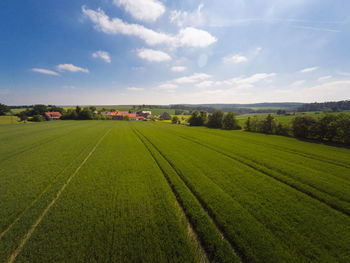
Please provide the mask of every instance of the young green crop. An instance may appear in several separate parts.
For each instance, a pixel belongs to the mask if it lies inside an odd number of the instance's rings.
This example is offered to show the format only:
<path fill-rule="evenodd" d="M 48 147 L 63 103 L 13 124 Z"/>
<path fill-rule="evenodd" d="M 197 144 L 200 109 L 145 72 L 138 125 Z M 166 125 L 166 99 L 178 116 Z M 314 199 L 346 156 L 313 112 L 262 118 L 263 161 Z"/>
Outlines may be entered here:
<path fill-rule="evenodd" d="M 81 262 L 205 262 L 205 255 L 213 262 L 350 262 L 350 224 L 350 168 L 349 149 L 301 141 L 293 138 L 235 131 L 227 131 L 154 122 L 80 121 L 58 121 L 42 123 L 0 126 L 0 262 L 7 262 L 30 229 L 34 229 L 19 251 L 15 262 Z M 190 222 L 200 244 L 191 236 L 187 220 Z"/>

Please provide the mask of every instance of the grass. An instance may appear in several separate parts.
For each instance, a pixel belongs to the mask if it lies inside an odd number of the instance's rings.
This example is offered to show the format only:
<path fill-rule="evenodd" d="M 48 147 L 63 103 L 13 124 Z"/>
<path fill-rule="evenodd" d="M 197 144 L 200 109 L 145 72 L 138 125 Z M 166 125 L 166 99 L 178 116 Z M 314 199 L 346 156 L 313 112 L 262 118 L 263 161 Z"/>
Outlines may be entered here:
<path fill-rule="evenodd" d="M 9 124 L 0 126 L 0 206 L 0 261 L 7 262 L 30 229 L 35 229 L 18 252 L 15 262 L 78 262 L 82 261 L 101 262 L 350 262 L 350 224 L 350 149 L 301 141 L 293 138 L 236 131 L 217 130 L 158 122 L 78 121 L 58 121 L 19 125 Z"/>
<path fill-rule="evenodd" d="M 19 123 L 19 118 L 16 116 L 0 116 L 0 125 L 3 124 L 14 124 Z"/>

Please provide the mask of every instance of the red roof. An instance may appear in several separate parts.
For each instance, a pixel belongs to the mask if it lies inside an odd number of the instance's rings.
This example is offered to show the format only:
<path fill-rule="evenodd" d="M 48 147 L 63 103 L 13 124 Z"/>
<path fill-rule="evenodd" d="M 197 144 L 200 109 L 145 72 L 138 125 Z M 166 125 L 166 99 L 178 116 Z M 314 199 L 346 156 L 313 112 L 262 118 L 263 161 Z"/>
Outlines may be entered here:
<path fill-rule="evenodd" d="M 56 118 L 58 119 L 63 115 L 59 112 L 45 112 L 45 115 L 50 118 L 56 119 Z"/>

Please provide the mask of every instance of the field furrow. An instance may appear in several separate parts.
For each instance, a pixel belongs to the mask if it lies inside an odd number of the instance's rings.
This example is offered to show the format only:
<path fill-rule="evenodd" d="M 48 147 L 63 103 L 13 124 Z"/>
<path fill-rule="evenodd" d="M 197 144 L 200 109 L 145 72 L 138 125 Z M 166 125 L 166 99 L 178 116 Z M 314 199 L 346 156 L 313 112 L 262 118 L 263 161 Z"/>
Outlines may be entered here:
<path fill-rule="evenodd" d="M 190 140 L 218 152 L 226 155 L 264 173 L 265 174 L 283 182 L 311 196 L 348 215 L 350 214 L 350 194 L 347 190 L 350 186 L 350 181 L 338 177 L 337 175 L 348 177 L 349 172 L 346 170 L 338 171 L 333 167 L 329 168 L 328 174 L 321 172 L 313 172 L 308 166 L 308 162 L 303 166 L 293 164 L 294 159 L 279 153 L 280 158 L 274 158 L 269 148 L 264 148 L 265 153 L 259 154 L 259 150 L 254 148 L 246 149 L 241 145 L 233 143 L 227 140 L 214 140 L 207 136 L 196 136 L 182 132 L 180 133 L 176 130 L 171 133 L 185 139 Z M 160 127 L 165 128 L 164 125 Z M 322 167 L 326 166 L 327 166 L 323 164 Z"/>
<path fill-rule="evenodd" d="M 318 201 L 272 178 L 265 175 L 259 171 L 210 149 L 160 129 L 156 131 L 144 125 L 140 129 L 158 147 L 184 176 L 194 188 L 205 180 L 201 173 L 207 177 L 223 191 L 239 202 L 255 219 L 269 229 L 286 247 L 296 249 L 298 255 L 304 255 L 308 260 L 299 258 L 300 262 L 317 261 L 321 258 L 334 261 L 346 262 L 349 256 L 344 252 L 349 241 L 347 237 L 333 233 L 341 233 L 342 229 L 348 230 L 349 218 Z M 317 228 L 322 221 L 322 232 Z M 215 194 L 220 195 L 219 188 Z M 220 211 L 220 213 L 230 213 L 227 211 Z M 211 186 L 213 193 L 215 187 Z"/>
<path fill-rule="evenodd" d="M 77 262 L 84 261 L 107 262 L 181 262 L 200 262 L 188 234 L 187 226 L 180 217 L 178 209 L 175 205 L 175 198 L 156 164 L 142 144 L 127 126 L 117 125 L 105 138 L 79 171 L 39 224 L 17 258 L 18 262 L 39 261 L 63 261 Z M 39 250 L 41 253 L 32 253 Z"/>
<path fill-rule="evenodd" d="M 301 141 L 291 138 L 233 131 L 216 130 L 155 122 L 101 121 L 61 121 L 26 125 L 4 125 L 0 127 L 1 158 L 0 173 L 0 262 L 121 262 L 125 263 L 148 262 L 245 262 L 249 263 L 266 262 L 350 262 L 350 168 L 349 149 Z"/>
<path fill-rule="evenodd" d="M 247 262 L 245 257 L 237 248 L 234 244 L 230 243 L 218 224 L 209 213 L 201 201 L 191 189 L 186 184 L 186 183 L 176 171 L 172 165 L 158 149 L 154 146 L 150 140 L 149 140 L 136 129 L 136 135 L 137 134 L 156 162 L 167 180 L 174 194 L 178 200 L 194 228 L 207 252 L 209 259 L 213 262 Z"/>

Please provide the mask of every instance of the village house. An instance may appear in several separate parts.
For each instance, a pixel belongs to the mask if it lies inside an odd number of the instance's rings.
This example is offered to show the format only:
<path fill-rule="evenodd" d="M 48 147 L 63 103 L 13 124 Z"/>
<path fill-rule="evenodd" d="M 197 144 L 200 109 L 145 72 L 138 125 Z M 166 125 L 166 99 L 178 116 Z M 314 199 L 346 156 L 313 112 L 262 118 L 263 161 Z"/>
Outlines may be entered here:
<path fill-rule="evenodd" d="M 62 115 L 60 112 L 46 112 L 44 113 L 44 117 L 45 117 L 47 121 L 56 120 L 60 119 Z"/>
<path fill-rule="evenodd" d="M 165 112 L 161 113 L 159 118 L 165 120 L 171 120 L 171 117 L 169 113 L 168 112 Z"/>
<path fill-rule="evenodd" d="M 128 116 L 130 121 L 131 120 L 133 121 L 137 120 L 137 117 L 136 113 L 130 113 L 127 111 L 120 111 L 116 112 L 101 112 L 102 115 L 108 116 L 112 118 L 114 120 L 124 120 L 125 117 Z"/>

